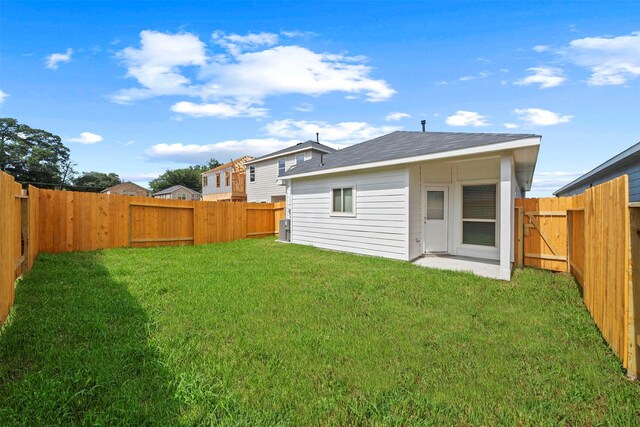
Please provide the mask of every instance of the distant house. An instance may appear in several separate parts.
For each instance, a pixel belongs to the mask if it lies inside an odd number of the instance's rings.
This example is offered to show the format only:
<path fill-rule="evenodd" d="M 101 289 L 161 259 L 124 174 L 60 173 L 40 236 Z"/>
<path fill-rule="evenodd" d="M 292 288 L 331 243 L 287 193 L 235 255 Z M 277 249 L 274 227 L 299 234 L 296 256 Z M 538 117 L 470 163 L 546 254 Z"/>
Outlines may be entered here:
<path fill-rule="evenodd" d="M 202 173 L 202 188 L 204 201 L 247 201 L 247 196 L 245 186 L 245 164 L 255 158 L 247 155 Z"/>
<path fill-rule="evenodd" d="M 482 261 L 483 275 L 509 280 L 514 253 L 514 198 L 523 196 L 530 188 L 539 150 L 541 137 L 533 134 L 511 134 L 396 131 L 387 135 L 354 145 L 292 167 L 281 176 L 280 180 L 286 187 L 286 215 L 290 222 L 290 242 L 329 249 L 410 261 L 424 256 L 446 269 L 449 262 L 463 263 L 470 259 Z"/>
<path fill-rule="evenodd" d="M 337 150 L 314 141 L 310 140 L 266 155 L 250 161 L 246 163 L 247 171 L 246 177 L 247 201 L 252 202 L 276 202 L 285 200 L 285 188 L 278 183 L 279 177 L 292 167 L 313 159 L 319 160 L 321 156 Z"/>
<path fill-rule="evenodd" d="M 125 195 L 134 196 L 151 197 L 152 194 L 151 191 L 130 181 L 127 181 L 108 188 L 100 192 L 106 194 L 110 194 Z"/>
<path fill-rule="evenodd" d="M 591 187 L 613 179 L 622 175 L 627 174 L 629 179 L 629 202 L 640 202 L 640 141 L 634 145 L 626 150 L 610 159 L 568 184 L 553 193 L 556 196 L 568 196 L 580 194 Z"/>
<path fill-rule="evenodd" d="M 171 187 L 170 187 L 153 194 L 154 198 L 166 199 L 183 200 L 200 200 L 202 195 L 198 192 L 181 185 L 176 185 Z"/>

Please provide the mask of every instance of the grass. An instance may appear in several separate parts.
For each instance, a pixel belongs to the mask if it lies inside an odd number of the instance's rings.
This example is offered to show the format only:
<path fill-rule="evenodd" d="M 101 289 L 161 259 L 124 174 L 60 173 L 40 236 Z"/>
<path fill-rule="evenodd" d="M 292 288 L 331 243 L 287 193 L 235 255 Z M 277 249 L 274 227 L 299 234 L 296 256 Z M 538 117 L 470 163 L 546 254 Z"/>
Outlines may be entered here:
<path fill-rule="evenodd" d="M 280 244 L 270 238 L 204 246 L 127 249 L 40 256 L 35 267 L 17 286 L 16 304 L 0 336 L 0 425 L 82 424 L 171 425 L 217 424 L 248 425 L 369 424 L 472 425 L 638 425 L 640 421 L 640 386 L 626 382 L 622 368 L 602 339 L 583 305 L 573 278 L 535 270 L 517 270 L 511 283 L 480 278 L 469 274 L 431 270 L 401 262 L 323 251 L 314 248 Z"/>

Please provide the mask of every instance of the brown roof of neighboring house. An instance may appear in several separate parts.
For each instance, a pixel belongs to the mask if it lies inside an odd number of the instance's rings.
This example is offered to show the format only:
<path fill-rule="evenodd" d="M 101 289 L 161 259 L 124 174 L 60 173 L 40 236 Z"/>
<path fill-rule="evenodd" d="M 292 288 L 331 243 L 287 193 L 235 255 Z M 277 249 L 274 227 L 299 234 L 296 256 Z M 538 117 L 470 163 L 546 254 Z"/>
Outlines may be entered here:
<path fill-rule="evenodd" d="M 101 191 L 101 193 L 104 193 L 108 191 L 124 185 L 131 185 L 136 187 L 149 193 L 151 193 L 152 192 L 148 189 L 143 187 L 130 181 L 125 181 L 127 182 L 122 182 L 113 186 L 107 188 Z"/>
<path fill-rule="evenodd" d="M 243 165 L 245 162 L 250 161 L 254 159 L 254 157 L 250 156 L 243 156 L 243 157 L 233 160 L 217 167 L 207 171 L 203 172 L 203 174 L 206 173 L 214 172 L 219 170 L 223 170 L 229 167 L 239 165 L 237 164 Z"/>

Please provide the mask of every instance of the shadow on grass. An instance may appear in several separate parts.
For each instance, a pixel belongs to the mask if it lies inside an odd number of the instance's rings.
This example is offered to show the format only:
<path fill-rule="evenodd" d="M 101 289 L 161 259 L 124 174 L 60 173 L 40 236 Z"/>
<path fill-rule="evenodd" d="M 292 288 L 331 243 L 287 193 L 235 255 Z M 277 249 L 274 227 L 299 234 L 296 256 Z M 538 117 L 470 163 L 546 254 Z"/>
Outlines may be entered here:
<path fill-rule="evenodd" d="M 81 254 L 41 255 L 34 269 L 18 284 L 15 306 L 0 335 L 0 425 L 87 424 L 175 425 L 179 423 L 179 405 L 175 398 L 175 383 L 158 352 L 148 341 L 152 325 L 146 313 L 124 286 L 113 280 L 102 264 L 99 251 Z"/>

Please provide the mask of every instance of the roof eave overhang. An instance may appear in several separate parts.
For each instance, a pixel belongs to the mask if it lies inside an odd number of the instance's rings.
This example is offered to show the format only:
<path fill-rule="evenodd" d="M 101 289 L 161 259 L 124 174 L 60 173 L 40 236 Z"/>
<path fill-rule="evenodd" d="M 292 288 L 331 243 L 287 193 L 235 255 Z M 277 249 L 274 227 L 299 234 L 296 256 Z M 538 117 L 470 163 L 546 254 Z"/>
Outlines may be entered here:
<path fill-rule="evenodd" d="M 269 155 L 266 157 L 261 158 L 252 160 L 244 163 L 246 165 L 248 165 L 285 156 L 305 151 L 312 150 L 319 151 L 328 154 L 333 152 L 322 148 L 307 146 L 309 147 L 301 148 L 296 150 L 288 151 L 287 152 L 274 155 Z"/>
<path fill-rule="evenodd" d="M 535 148 L 537 158 L 537 151 L 540 144 L 541 136 L 536 136 L 515 140 L 456 150 L 402 158 L 378 162 L 366 163 L 357 165 L 340 167 L 297 174 L 281 177 L 281 180 L 286 181 L 294 179 L 346 172 L 375 168 L 429 161 L 446 159 L 476 155 L 484 155 L 490 153 L 530 148 Z M 524 189 L 528 191 L 529 187 Z M 535 169 L 535 161 L 533 166 Z"/>

